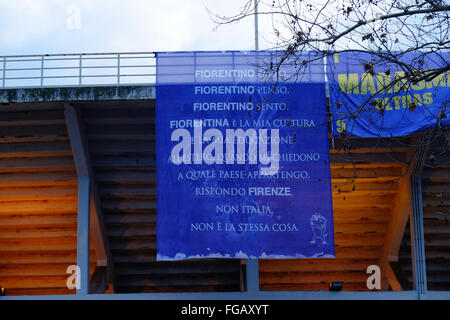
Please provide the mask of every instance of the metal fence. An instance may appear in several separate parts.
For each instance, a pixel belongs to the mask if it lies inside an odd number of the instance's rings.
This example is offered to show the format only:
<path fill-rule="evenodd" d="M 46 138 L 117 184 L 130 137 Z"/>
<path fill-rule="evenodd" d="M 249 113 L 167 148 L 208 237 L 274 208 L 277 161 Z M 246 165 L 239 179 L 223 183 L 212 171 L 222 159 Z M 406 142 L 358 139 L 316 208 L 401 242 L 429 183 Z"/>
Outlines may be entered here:
<path fill-rule="evenodd" d="M 149 84 L 155 84 L 156 68 L 155 52 L 124 52 L 122 53 L 99 53 L 65 54 L 23 55 L 0 56 L 0 88 L 73 86 Z"/>

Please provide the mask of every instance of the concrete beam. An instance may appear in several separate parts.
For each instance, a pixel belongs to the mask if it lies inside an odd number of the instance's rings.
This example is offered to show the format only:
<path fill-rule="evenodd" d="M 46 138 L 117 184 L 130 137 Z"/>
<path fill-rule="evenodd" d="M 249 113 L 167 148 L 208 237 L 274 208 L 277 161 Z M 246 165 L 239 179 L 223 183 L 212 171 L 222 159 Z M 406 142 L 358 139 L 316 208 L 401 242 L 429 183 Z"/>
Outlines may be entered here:
<path fill-rule="evenodd" d="M 116 289 L 116 282 L 111 253 L 105 227 L 103 214 L 96 184 L 94 181 L 94 176 L 89 153 L 87 139 L 85 135 L 83 124 L 78 110 L 67 102 L 64 106 L 66 122 L 74 158 L 77 170 L 78 179 L 86 179 L 90 182 L 88 191 L 89 195 L 85 200 L 88 201 L 88 207 L 92 213 L 89 217 L 89 228 L 93 241 L 97 258 L 97 266 L 107 266 L 109 277 Z M 79 202 L 81 195 L 79 191 Z M 81 207 L 85 205 L 83 201 Z M 87 234 L 89 243 L 89 233 L 88 236 Z"/>
<path fill-rule="evenodd" d="M 38 102 L 87 101 L 131 100 L 136 100 L 155 99 L 155 85 L 135 86 L 92 86 L 82 87 L 57 87 L 35 88 L 18 88 L 0 89 L 0 103 L 33 103 Z"/>

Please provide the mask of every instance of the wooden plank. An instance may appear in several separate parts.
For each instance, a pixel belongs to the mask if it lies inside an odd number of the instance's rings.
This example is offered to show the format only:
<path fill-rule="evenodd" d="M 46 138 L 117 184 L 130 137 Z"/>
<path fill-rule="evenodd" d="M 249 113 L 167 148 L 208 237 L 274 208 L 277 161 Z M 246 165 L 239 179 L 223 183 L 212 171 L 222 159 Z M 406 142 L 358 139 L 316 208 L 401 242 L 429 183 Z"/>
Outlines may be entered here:
<path fill-rule="evenodd" d="M 450 272 L 432 272 L 427 274 L 429 275 L 427 278 L 428 282 L 437 283 L 445 283 L 448 285 L 450 285 Z"/>
<path fill-rule="evenodd" d="M 65 125 L 46 125 L 42 126 L 0 126 L 0 137 L 16 137 L 37 136 L 67 136 L 67 130 Z"/>
<path fill-rule="evenodd" d="M 361 234 L 368 233 L 385 233 L 387 230 L 387 225 L 383 223 L 370 223 L 366 224 L 356 223 L 335 223 L 334 228 L 335 234 L 338 233 L 348 234 L 355 233 Z"/>
<path fill-rule="evenodd" d="M 105 215 L 109 215 L 113 214 L 114 215 L 119 214 L 132 215 L 130 214 L 146 215 L 150 215 L 156 216 L 156 209 L 140 208 L 142 209 L 126 209 L 114 210 L 110 210 L 104 209 L 104 213 Z M 152 219 L 150 216 L 148 219 Z"/>
<path fill-rule="evenodd" d="M 18 214 L 10 215 L 0 215 L 0 227 L 29 227 L 38 228 L 63 227 L 74 226 L 77 222 L 76 213 L 72 213 L 70 214 L 50 214 L 52 215 L 44 214 L 26 214 L 16 215 Z"/>
<path fill-rule="evenodd" d="M 425 224 L 430 226 L 433 225 L 439 225 L 448 224 L 449 217 L 450 211 L 450 206 L 446 205 L 448 206 L 440 205 L 442 206 L 424 206 L 423 209 L 423 220 Z"/>
<path fill-rule="evenodd" d="M 330 149 L 330 160 L 332 168 L 339 167 L 350 167 L 354 165 L 362 168 L 383 167 L 403 167 L 407 164 L 406 155 L 405 153 L 350 153 L 343 153 L 333 152 L 332 153 Z"/>
<path fill-rule="evenodd" d="M 364 197 L 366 196 L 360 197 L 344 195 L 342 196 L 337 196 L 333 194 L 332 200 L 333 202 L 333 207 L 359 207 L 363 206 L 364 207 L 371 206 L 381 208 L 386 208 L 390 209 L 394 203 L 394 197 L 384 195 L 380 196 Z"/>
<path fill-rule="evenodd" d="M 138 184 L 140 183 L 145 184 L 149 184 L 151 183 L 156 184 L 156 172 L 152 171 L 136 172 L 138 171 L 125 171 L 103 172 L 97 171 L 95 177 L 97 182 L 102 183 L 107 183 L 128 184 Z"/>
<path fill-rule="evenodd" d="M 74 294 L 74 290 L 70 290 L 66 288 L 38 288 L 40 289 L 27 288 L 25 289 L 19 288 L 17 289 L 8 289 L 7 294 L 9 296 L 20 296 L 27 295 L 25 296 L 44 295 L 69 295 Z"/>
<path fill-rule="evenodd" d="M 335 225 L 360 225 L 362 229 L 364 226 L 377 224 L 380 225 L 385 225 L 387 226 L 389 222 L 390 215 L 383 215 L 385 216 L 379 215 L 380 216 L 374 215 L 370 216 L 369 214 L 365 215 L 361 212 L 361 217 L 352 217 L 348 216 L 346 217 L 342 217 L 338 215 L 335 216 L 333 220 Z"/>
<path fill-rule="evenodd" d="M 384 242 L 385 235 L 380 233 L 358 234 L 346 234 L 338 233 L 334 235 L 335 244 L 342 246 L 353 246 L 358 245 L 362 243 L 366 246 L 383 246 Z"/>
<path fill-rule="evenodd" d="M 152 140 L 132 139 L 130 138 L 125 141 L 120 139 L 119 140 L 101 139 L 98 140 L 96 139 L 89 140 L 90 142 L 89 148 L 92 154 L 97 155 L 110 155 L 133 154 L 148 154 L 155 155 L 156 149 L 156 142 Z"/>
<path fill-rule="evenodd" d="M 63 288 L 67 289 L 67 282 L 68 274 L 62 275 L 35 275 L 32 274 L 28 275 L 6 276 L 0 276 L 0 281 L 5 288 L 7 288 L 8 294 L 9 295 L 11 289 L 22 289 L 20 290 L 29 289 L 41 289 L 52 288 L 50 289 L 59 288 Z"/>
<path fill-rule="evenodd" d="M 156 223 L 156 214 L 142 213 L 129 213 L 117 212 L 115 213 L 109 213 L 105 214 L 105 222 L 110 225 L 115 224 L 141 224 Z M 107 227 L 110 229 L 110 226 Z"/>
<path fill-rule="evenodd" d="M 434 182 L 450 182 L 450 168 L 446 168 L 438 169 L 440 168 L 433 169 L 425 168 L 422 175 L 422 179 L 424 180 L 428 180 Z"/>
<path fill-rule="evenodd" d="M 128 285 L 124 286 L 118 286 L 119 292 L 124 293 L 156 293 L 160 292 L 162 293 L 175 292 L 179 293 L 186 292 L 203 292 L 201 293 L 210 292 L 238 292 L 240 289 L 239 285 L 232 283 L 234 284 L 212 285 L 205 284 L 197 285 L 180 286 L 160 285 L 155 286 L 150 284 L 143 286 L 132 286 Z"/>
<path fill-rule="evenodd" d="M 34 172 L 38 171 L 42 172 L 47 171 L 66 171 L 74 169 L 74 164 L 73 159 L 70 155 L 70 157 L 51 157 L 29 158 L 0 158 L 0 172 Z"/>
<path fill-rule="evenodd" d="M 0 226 L 0 239 L 7 238 L 23 239 L 24 238 L 44 238 L 67 237 L 76 237 L 77 234 L 76 225 L 71 226 L 56 226 L 48 227 L 50 226 L 45 226 L 13 227 L 8 227 Z"/>
<path fill-rule="evenodd" d="M 424 206 L 433 207 L 441 207 L 444 211 L 445 209 L 444 207 L 450 208 L 450 199 L 439 198 L 435 199 L 431 199 L 427 197 L 426 196 L 423 200 L 423 204 Z"/>
<path fill-rule="evenodd" d="M 428 235 L 429 234 L 446 234 L 450 233 L 450 225 L 444 224 L 440 221 L 433 221 L 433 222 L 425 220 L 424 223 L 424 233 Z"/>
<path fill-rule="evenodd" d="M 435 153 L 433 154 L 434 158 L 430 159 L 431 158 L 428 158 L 425 165 L 427 166 L 436 167 L 448 168 L 450 165 L 450 152 L 447 152 L 442 154 L 444 144 L 440 146 L 441 150 L 439 150 Z"/>
<path fill-rule="evenodd" d="M 102 157 L 93 157 L 93 165 L 95 168 L 108 169 L 120 167 L 123 168 L 135 168 L 156 167 L 156 160 L 154 156 L 122 156 L 124 157 L 116 156 L 114 157 L 112 156 Z"/>
<path fill-rule="evenodd" d="M 125 201 L 119 200 L 103 200 L 102 204 L 102 208 L 105 210 L 110 211 L 132 210 L 147 209 L 151 209 L 156 210 L 156 201 L 152 200 L 142 200 L 135 199 L 131 200 L 127 200 Z"/>
<path fill-rule="evenodd" d="M 261 273 L 260 276 L 262 284 L 312 284 L 324 282 L 326 283 L 330 283 L 333 281 L 348 283 L 359 282 L 366 282 L 368 276 L 365 271 L 359 272 L 355 272 L 351 271 L 347 272 L 342 271 L 336 272 L 297 272 L 275 273 Z"/>
<path fill-rule="evenodd" d="M 10 289 L 16 289 L 39 288 L 67 288 L 67 276 L 65 275 L 63 276 L 24 276 L 4 277 L 0 277 L 0 281 L 5 288 Z"/>
<path fill-rule="evenodd" d="M 66 141 L 53 141 L 49 142 L 32 142 L 10 143 L 0 143 L 0 158 L 7 158 L 30 157 L 57 157 L 72 156 L 72 152 L 70 148 L 70 144 Z"/>
<path fill-rule="evenodd" d="M 438 200 L 431 200 L 425 199 L 423 200 L 424 204 L 423 209 L 428 208 L 427 212 L 428 213 L 423 215 L 427 217 L 425 218 L 430 218 L 432 217 L 427 214 L 429 213 L 435 213 L 433 214 L 439 213 L 445 216 L 446 214 L 447 216 L 450 211 L 450 201 L 448 200 L 444 201 Z M 439 217 L 438 220 L 440 220 Z"/>
<path fill-rule="evenodd" d="M 450 196 L 450 184 L 444 183 L 442 184 L 433 184 L 431 185 L 427 184 L 422 186 L 422 190 L 425 197 L 429 197 L 431 196 L 435 197 L 439 197 L 443 196 L 446 197 Z"/>
<path fill-rule="evenodd" d="M 50 118 L 36 119 L 21 119 L 19 118 L 14 120 L 8 121 L 1 118 L 0 123 L 1 126 L 46 126 L 59 125 L 64 124 L 64 119 L 60 119 L 56 118 L 53 119 L 49 117 Z M 14 116 L 10 118 L 14 119 Z M 6 114 L 9 115 L 11 114 Z"/>
<path fill-rule="evenodd" d="M 112 238 L 111 243 L 111 250 L 115 251 L 120 250 L 156 250 L 156 237 L 148 239 L 143 239 L 139 238 L 137 239 L 133 238 L 129 239 L 125 239 L 123 238 L 119 240 Z"/>
<path fill-rule="evenodd" d="M 393 197 L 397 194 L 397 190 L 386 190 L 382 189 L 378 190 L 354 190 L 342 191 L 341 189 L 333 188 L 332 191 L 332 196 L 335 197 L 343 197 L 350 198 L 357 197 L 381 197 L 379 196 Z"/>
<path fill-rule="evenodd" d="M 36 136 L 16 137 L 0 137 L 0 144 L 3 143 L 14 143 L 45 142 L 52 142 L 57 141 L 59 142 L 64 141 L 68 141 L 68 137 L 66 136 L 53 136 L 50 135 L 46 136 Z"/>
<path fill-rule="evenodd" d="M 50 186 L 77 185 L 77 179 L 75 171 L 73 170 L 65 172 L 47 172 L 25 173 L 0 173 L 0 187 L 6 187 L 15 186 L 13 187 Z"/>
<path fill-rule="evenodd" d="M 329 139 L 330 150 L 330 154 L 345 154 L 351 156 L 359 154 L 373 154 L 377 153 L 382 154 L 386 154 L 390 153 L 394 155 L 398 154 L 401 160 L 402 156 L 400 154 L 408 152 L 408 146 L 392 146 L 394 147 L 382 146 L 375 147 L 367 144 L 361 144 L 350 149 L 351 150 L 341 148 L 341 149 L 336 148 L 336 140 L 335 143 L 335 148 L 332 148 L 332 141 L 333 140 Z M 393 159 L 395 159 L 395 155 L 394 157 Z"/>
<path fill-rule="evenodd" d="M 202 260 L 194 260 L 174 262 L 162 262 L 139 264 L 117 264 L 116 271 L 118 275 L 146 275 L 155 277 L 160 275 L 171 274 L 201 274 L 234 273 L 239 272 L 240 266 L 239 260 L 235 259 L 214 261 L 216 260 L 200 259 Z"/>
<path fill-rule="evenodd" d="M 62 107 L 60 103 L 50 102 L 22 102 L 20 103 L 19 103 L 2 104 L 1 107 L 0 111 L 1 111 L 0 115 L 4 113 L 13 112 L 18 112 L 25 111 L 23 112 L 38 111 L 58 110 L 62 109 Z"/>
<path fill-rule="evenodd" d="M 450 282 L 442 283 L 434 283 L 430 282 L 427 284 L 428 290 L 433 291 L 449 291 L 450 289 Z"/>
<path fill-rule="evenodd" d="M 403 172 L 402 168 L 393 167 L 391 168 L 385 168 L 381 167 L 381 168 L 359 168 L 350 169 L 352 168 L 339 169 L 331 170 L 332 179 L 342 179 L 346 178 L 347 179 L 351 178 L 366 179 L 370 178 L 375 179 L 383 177 L 391 178 L 399 178 L 403 176 Z"/>
<path fill-rule="evenodd" d="M 69 265 L 76 265 L 76 251 L 74 250 L 72 251 L 67 251 L 45 252 L 0 252 L 0 265 L 30 264 L 60 263 L 63 263 Z M 90 253 L 91 258 L 95 256 L 93 250 Z"/>
<path fill-rule="evenodd" d="M 391 216 L 390 209 L 380 208 L 373 208 L 370 210 L 361 210 L 358 208 L 333 208 L 333 217 L 335 222 L 351 222 L 349 221 L 358 222 L 363 220 L 368 221 L 377 221 L 381 223 L 388 223 Z"/>
<path fill-rule="evenodd" d="M 262 259 L 260 262 L 260 272 L 317 272 L 340 271 L 356 271 L 365 272 L 368 266 L 378 263 L 378 259 L 369 260 L 371 259 L 275 259 Z"/>
<path fill-rule="evenodd" d="M 78 195 L 76 185 L 70 185 L 68 186 L 57 186 L 35 187 L 18 187 L 0 188 L 0 202 L 5 200 L 10 201 L 50 200 L 76 200 Z"/>
<path fill-rule="evenodd" d="M 406 150 L 411 144 L 411 137 L 387 138 L 369 138 L 349 137 L 343 138 L 337 137 L 339 138 L 334 138 L 334 150 L 341 150 L 347 152 L 356 152 L 353 150 L 364 150 L 364 152 L 375 152 L 378 150 L 382 150 L 383 152 L 386 150 Z M 330 142 L 330 146 L 332 145 Z"/>
<path fill-rule="evenodd" d="M 429 246 L 427 246 L 427 249 L 425 253 L 427 261 L 429 260 L 427 259 L 439 259 L 444 260 L 442 259 L 449 260 L 450 258 L 450 249 L 442 247 L 438 247 L 434 248 Z"/>
<path fill-rule="evenodd" d="M 24 264 L 4 265 L 0 265 L 0 277 L 23 276 L 65 276 L 66 278 L 70 275 L 66 271 L 69 265 L 66 263 L 44 263 L 40 264 Z M 95 268 L 95 263 L 90 265 L 91 273 Z"/>
<path fill-rule="evenodd" d="M 111 240 L 114 241 L 114 239 L 119 237 L 123 238 L 144 237 L 156 237 L 156 223 L 148 224 L 143 224 L 127 225 L 123 223 L 116 225 L 108 225 L 107 232 L 108 237 L 111 237 Z M 154 239 L 151 241 L 155 241 L 155 238 Z"/>
<path fill-rule="evenodd" d="M 156 185 L 129 185 L 125 186 L 119 185 L 102 185 L 99 189 L 100 196 L 103 198 L 129 198 L 133 199 L 146 198 L 150 198 L 148 197 L 155 198 L 156 196 Z"/>
<path fill-rule="evenodd" d="M 424 215 L 434 214 L 447 215 L 450 210 L 450 208 L 442 206 L 443 207 L 429 206 L 425 206 L 424 205 L 423 210 Z"/>
<path fill-rule="evenodd" d="M 353 183 L 333 183 L 332 188 L 333 192 L 348 193 L 361 191 L 382 192 L 387 192 L 391 191 L 396 193 L 398 189 L 398 181 L 378 182 L 367 182 L 357 181 Z"/>
<path fill-rule="evenodd" d="M 317 291 L 321 290 L 325 291 L 329 291 L 329 284 L 325 282 L 320 283 L 309 284 L 267 284 L 261 283 L 261 290 L 266 291 Z M 346 282 L 343 285 L 342 291 L 368 291 L 366 283 L 367 282 L 351 283 Z"/>
<path fill-rule="evenodd" d="M 448 134 L 446 134 L 445 129 L 444 127 L 443 130 L 441 132 L 440 136 L 434 136 L 432 140 L 433 141 L 430 141 L 429 149 L 428 151 L 438 152 L 442 152 L 445 151 L 445 146 L 449 145 L 448 144 Z"/>
<path fill-rule="evenodd" d="M 136 252 L 131 250 L 128 250 L 124 251 L 119 251 L 113 252 L 113 255 L 114 263 L 149 263 L 156 262 L 156 251 L 152 250 L 143 250 Z"/>
<path fill-rule="evenodd" d="M 435 271 L 448 272 L 450 269 L 450 259 L 445 260 L 443 259 L 429 259 L 426 261 L 427 265 L 427 272 Z M 411 271 L 411 267 L 409 264 L 409 269 L 407 268 L 403 268 L 407 271 Z"/>
<path fill-rule="evenodd" d="M 62 109 L 58 109 L 54 110 L 25 111 L 11 112 L 2 112 L 0 116 L 0 126 L 16 126 L 39 125 L 59 125 L 64 124 L 64 115 Z"/>
<path fill-rule="evenodd" d="M 342 247 L 336 246 L 335 250 L 336 258 L 343 259 L 375 259 L 379 258 L 382 248 L 383 247 L 366 247 L 362 245 L 358 247 L 357 246 L 351 247 Z"/>
<path fill-rule="evenodd" d="M 209 275 L 199 274 L 174 274 L 162 275 L 158 277 L 144 276 L 118 276 L 118 285 L 126 287 L 167 286 L 185 287 L 190 288 L 191 286 L 206 285 L 236 285 L 238 290 L 240 277 L 239 272 L 233 272 L 231 273 L 222 273 Z"/>
<path fill-rule="evenodd" d="M 117 141 L 97 141 L 95 140 L 90 142 L 89 146 L 91 153 L 96 155 L 99 154 L 109 155 L 126 154 L 149 154 L 156 155 L 156 146 L 154 143 L 150 144 L 146 141 L 139 140 Z"/>
<path fill-rule="evenodd" d="M 17 251 L 42 251 L 47 252 L 76 250 L 76 238 L 70 237 L 58 237 L 54 238 L 9 238 L 11 239 L 0 238 L 0 252 Z"/>
<path fill-rule="evenodd" d="M 432 250 L 433 247 L 437 248 L 442 247 L 450 247 L 450 234 L 444 233 L 440 234 L 431 234 L 433 235 L 427 234 L 425 237 L 425 243 L 426 249 Z M 403 243 L 406 245 L 410 246 L 412 244 L 411 243 L 410 239 L 405 239 Z"/>
<path fill-rule="evenodd" d="M 397 176 L 390 176 L 370 177 L 364 177 L 360 176 L 358 177 L 344 177 L 332 178 L 331 182 L 333 183 L 331 184 L 341 184 L 348 183 L 362 182 L 364 183 L 373 182 L 377 183 L 380 182 L 391 183 L 389 182 L 396 183 L 401 178 Z"/>
<path fill-rule="evenodd" d="M 133 137 L 135 136 L 146 137 L 147 139 L 155 135 L 155 127 L 147 124 L 125 124 L 121 125 L 115 125 L 111 126 L 105 125 L 86 125 L 86 131 L 89 138 L 94 137 L 94 140 L 99 139 L 97 138 L 113 135 L 129 136 L 130 140 L 138 140 Z"/>
<path fill-rule="evenodd" d="M 111 132 L 104 132 L 90 131 L 92 132 L 88 133 L 88 137 L 89 141 L 99 140 L 103 140 L 105 141 L 110 140 L 117 141 L 126 140 L 126 141 L 133 140 L 142 140 L 146 141 L 151 142 L 156 140 L 156 137 L 154 133 L 150 133 L 146 134 L 142 133 L 141 134 L 137 133 L 133 134 L 127 134 Z"/>
<path fill-rule="evenodd" d="M 208 277 L 207 275 L 200 278 L 193 278 L 189 277 L 189 274 L 171 275 L 164 277 L 160 276 L 156 278 L 149 276 L 133 276 L 119 277 L 118 286 L 120 292 L 137 292 L 141 293 L 148 292 L 194 292 L 198 291 L 203 292 L 211 291 L 215 292 L 228 291 L 239 291 L 239 273 L 230 273 L 226 274 L 217 274 Z"/>
<path fill-rule="evenodd" d="M 76 213 L 77 206 L 77 202 L 72 200 L 64 200 L 60 201 L 54 200 L 46 200 L 44 201 L 16 201 L 2 202 L 0 208 L 0 215 L 32 214 L 42 213 L 44 214 L 48 214 L 52 213 L 56 214 L 69 213 Z"/>

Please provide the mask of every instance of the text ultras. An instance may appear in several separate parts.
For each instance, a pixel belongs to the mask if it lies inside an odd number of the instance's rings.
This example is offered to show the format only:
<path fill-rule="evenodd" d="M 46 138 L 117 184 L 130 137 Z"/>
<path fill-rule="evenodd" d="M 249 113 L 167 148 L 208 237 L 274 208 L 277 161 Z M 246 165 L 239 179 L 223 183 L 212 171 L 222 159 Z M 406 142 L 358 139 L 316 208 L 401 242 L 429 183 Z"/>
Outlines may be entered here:
<path fill-rule="evenodd" d="M 362 73 L 338 74 L 338 79 L 340 91 L 348 94 L 365 95 L 396 94 L 392 96 L 374 98 L 374 100 L 381 103 L 374 104 L 377 109 L 383 109 L 386 111 L 400 110 L 409 108 L 409 103 L 413 101 L 419 106 L 433 103 L 432 93 L 431 89 L 435 89 L 439 87 L 450 87 L 450 72 L 446 74 L 442 73 L 427 81 L 423 80 L 409 83 L 404 71 L 398 71 L 392 74 L 377 73 L 373 76 L 368 73 Z"/>

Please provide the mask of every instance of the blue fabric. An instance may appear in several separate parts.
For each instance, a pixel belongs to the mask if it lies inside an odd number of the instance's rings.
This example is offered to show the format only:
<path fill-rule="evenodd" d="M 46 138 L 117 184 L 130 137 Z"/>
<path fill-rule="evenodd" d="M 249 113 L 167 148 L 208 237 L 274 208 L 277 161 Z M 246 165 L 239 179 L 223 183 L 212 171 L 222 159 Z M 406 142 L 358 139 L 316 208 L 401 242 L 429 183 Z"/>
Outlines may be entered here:
<path fill-rule="evenodd" d="M 450 121 L 450 105 L 444 108 L 444 103 L 450 99 L 450 72 L 443 72 L 433 80 L 427 81 L 423 80 L 416 83 L 410 83 L 400 80 L 407 69 L 402 70 L 401 63 L 377 63 L 378 57 L 366 53 L 354 52 L 347 52 L 328 57 L 327 66 L 327 74 L 330 91 L 330 99 L 333 123 L 333 136 L 339 136 L 342 132 L 349 136 L 370 137 L 382 137 L 401 136 L 423 130 L 435 125 L 440 126 L 448 125 Z M 428 54 L 423 59 L 423 53 L 403 53 L 399 61 L 415 69 L 424 71 L 443 67 L 449 64 L 449 52 Z"/>
<path fill-rule="evenodd" d="M 156 120 L 157 162 L 157 260 L 177 260 L 193 258 L 287 258 L 334 257 L 334 242 L 328 133 L 323 74 L 319 65 L 315 71 L 303 75 L 300 81 L 279 82 L 272 93 L 273 81 L 258 75 L 267 62 L 276 58 L 276 54 L 248 52 L 184 52 L 178 53 L 157 53 Z M 256 153 L 251 153 L 248 138 L 245 144 L 243 163 L 238 163 L 238 139 L 229 140 L 228 132 L 240 129 L 254 138 Z M 183 141 L 179 134 L 189 135 L 189 158 L 179 148 L 176 157 L 171 153 Z M 204 137 L 208 132 L 216 137 L 217 149 L 208 153 L 212 142 Z M 276 143 L 279 149 L 279 158 L 275 159 Z M 229 159 L 232 147 L 236 158 Z M 207 159 L 217 161 L 207 165 Z M 285 69 L 287 74 L 294 71 Z"/>

